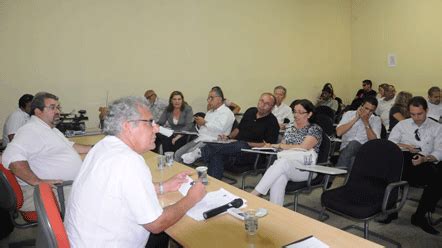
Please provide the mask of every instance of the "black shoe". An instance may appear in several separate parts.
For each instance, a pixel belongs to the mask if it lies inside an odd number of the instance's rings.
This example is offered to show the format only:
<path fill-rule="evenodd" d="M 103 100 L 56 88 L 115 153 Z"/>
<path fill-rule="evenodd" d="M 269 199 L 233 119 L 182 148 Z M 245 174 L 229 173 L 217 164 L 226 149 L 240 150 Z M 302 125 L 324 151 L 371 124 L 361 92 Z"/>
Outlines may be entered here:
<path fill-rule="evenodd" d="M 387 224 L 388 224 L 393 220 L 394 220 L 398 219 L 398 213 L 391 213 L 393 214 L 389 214 L 385 219 L 381 220 L 377 220 L 378 223 Z"/>
<path fill-rule="evenodd" d="M 425 216 L 418 216 L 415 214 L 413 214 L 411 218 L 411 223 L 414 225 L 419 227 L 426 232 L 430 234 L 437 235 L 440 233 L 439 231 L 432 227 Z"/>

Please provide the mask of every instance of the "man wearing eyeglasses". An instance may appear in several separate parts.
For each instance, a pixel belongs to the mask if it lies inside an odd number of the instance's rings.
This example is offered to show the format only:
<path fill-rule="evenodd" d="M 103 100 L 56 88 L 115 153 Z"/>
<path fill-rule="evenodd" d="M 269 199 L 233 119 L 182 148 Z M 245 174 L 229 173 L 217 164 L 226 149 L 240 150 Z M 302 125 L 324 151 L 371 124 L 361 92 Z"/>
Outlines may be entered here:
<path fill-rule="evenodd" d="M 67 209 L 65 221 L 68 236 L 72 247 L 144 247 L 152 233 L 160 233 L 174 224 L 191 208 L 205 196 L 205 186 L 199 180 L 190 188 L 186 196 L 174 204 L 163 208 L 159 202 L 157 194 L 179 190 L 182 183 L 187 182 L 186 176 L 191 172 L 182 172 L 168 180 L 153 184 L 151 173 L 142 155 L 155 147 L 156 134 L 159 130 L 159 126 L 154 123 L 152 115 L 149 110 L 147 101 L 142 97 L 125 97 L 111 103 L 104 124 L 104 132 L 108 135 L 98 142 L 86 157 L 78 176 L 73 184 L 71 196 Z"/>
<path fill-rule="evenodd" d="M 222 136 L 222 138 L 230 141 L 230 143 L 222 144 L 208 144 L 201 149 L 201 154 L 204 161 L 208 167 L 208 174 L 218 179 L 222 178 L 224 170 L 224 164 L 230 157 L 243 158 L 241 154 L 241 149 L 249 149 L 253 147 L 261 147 L 268 143 L 276 143 L 279 135 L 279 125 L 277 119 L 271 112 L 276 101 L 274 96 L 270 93 L 263 93 L 260 98 L 256 107 L 249 108 L 244 114 L 237 128 L 235 128 L 228 136 Z"/>
<path fill-rule="evenodd" d="M 164 100 L 158 97 L 154 90 L 147 90 L 144 95 L 147 100 L 149 104 L 149 109 L 152 114 L 155 121 L 158 122 L 162 114 L 166 108 L 168 104 L 167 101 Z"/>
<path fill-rule="evenodd" d="M 55 126 L 59 120 L 60 112 L 60 107 L 57 96 L 46 92 L 38 92 L 31 103 L 31 117 L 29 121 L 18 130 L 12 141 L 7 147 L 3 154 L 2 161 L 5 167 L 10 169 L 17 177 L 23 191 L 24 201 L 21 211 L 34 211 L 33 194 L 34 186 L 44 182 L 51 184 L 60 183 L 65 180 L 73 180 L 77 175 L 82 163 L 81 158 L 79 154 L 86 153 L 90 150 L 90 146 L 79 145 L 69 141 Z M 65 187 L 65 192 L 67 198 L 69 194 L 69 187 Z"/>
<path fill-rule="evenodd" d="M 233 112 L 224 104 L 224 96 L 221 88 L 216 86 L 210 90 L 207 100 L 208 111 L 204 117 L 198 116 L 194 117 L 198 132 L 199 137 L 192 141 L 191 141 L 176 151 L 175 156 L 175 161 L 183 162 L 187 164 L 191 164 L 195 162 L 195 160 L 201 157 L 201 148 L 206 144 L 202 141 L 216 141 L 219 135 L 227 135 L 231 132 L 233 123 L 235 119 Z"/>
<path fill-rule="evenodd" d="M 355 157 L 361 146 L 368 141 L 379 138 L 381 131 L 381 119 L 377 116 L 373 115 L 377 107 L 378 102 L 376 98 L 371 96 L 364 98 L 362 105 L 355 111 L 346 111 L 336 129 L 337 136 L 342 136 L 342 140 L 339 157 L 336 166 L 339 167 L 347 167 L 350 172 L 355 158 Z"/>
<path fill-rule="evenodd" d="M 428 118 L 428 107 L 427 102 L 422 96 L 412 97 L 408 105 L 411 118 L 400 121 L 392 130 L 389 136 L 389 140 L 397 144 L 404 152 L 403 180 L 407 180 L 411 185 L 426 186 L 423 193 L 416 211 L 411 220 L 412 224 L 418 226 L 426 232 L 432 234 L 438 234 L 439 232 L 428 221 L 425 217 L 426 212 L 433 212 L 437 203 L 442 195 L 442 162 L 442 129 L 440 124 Z"/>

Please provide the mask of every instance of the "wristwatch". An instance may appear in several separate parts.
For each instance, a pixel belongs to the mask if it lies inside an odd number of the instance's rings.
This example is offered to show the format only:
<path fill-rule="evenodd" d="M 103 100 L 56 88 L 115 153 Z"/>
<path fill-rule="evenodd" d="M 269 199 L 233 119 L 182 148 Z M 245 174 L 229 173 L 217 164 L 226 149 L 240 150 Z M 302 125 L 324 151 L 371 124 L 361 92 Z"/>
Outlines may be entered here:
<path fill-rule="evenodd" d="M 370 129 L 371 128 L 370 125 L 366 125 L 365 127 L 366 129 Z"/>

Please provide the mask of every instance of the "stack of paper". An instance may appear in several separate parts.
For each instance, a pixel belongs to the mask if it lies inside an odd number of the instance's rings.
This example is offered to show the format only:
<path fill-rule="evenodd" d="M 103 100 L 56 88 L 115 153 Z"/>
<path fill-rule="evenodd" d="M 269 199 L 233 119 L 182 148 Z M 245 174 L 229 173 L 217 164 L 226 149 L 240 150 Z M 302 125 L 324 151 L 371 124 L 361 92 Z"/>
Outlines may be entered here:
<path fill-rule="evenodd" d="M 223 188 L 219 189 L 219 190 L 207 193 L 204 198 L 185 214 L 195 220 L 200 221 L 204 220 L 203 213 L 207 211 L 229 203 L 235 199 L 241 198 L 233 194 Z M 191 186 L 190 183 L 184 183 L 179 190 L 183 195 L 186 195 Z M 241 208 L 246 206 L 246 201 L 247 200 L 243 199 L 244 203 Z"/>

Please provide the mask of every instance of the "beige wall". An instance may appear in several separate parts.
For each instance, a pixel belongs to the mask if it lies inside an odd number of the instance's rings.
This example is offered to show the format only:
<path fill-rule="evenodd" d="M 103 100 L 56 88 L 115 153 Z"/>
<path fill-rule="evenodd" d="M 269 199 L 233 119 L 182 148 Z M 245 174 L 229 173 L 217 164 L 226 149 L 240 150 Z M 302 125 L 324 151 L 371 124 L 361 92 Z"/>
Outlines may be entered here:
<path fill-rule="evenodd" d="M 97 125 L 97 110 L 100 105 L 104 105 L 107 92 L 110 100 L 127 95 L 142 95 L 147 88 L 154 88 L 161 97 L 167 98 L 172 90 L 181 90 L 196 112 L 203 110 L 209 87 L 218 84 L 223 88 L 227 97 L 241 105 L 243 109 L 256 104 L 259 93 L 272 90 L 277 84 L 284 84 L 289 90 L 287 102 L 299 97 L 314 98 L 327 80 L 335 84 L 338 92 L 343 90 L 350 77 L 350 24 L 351 0 L 188 0 L 144 0 L 132 1 L 110 0 L 95 1 L 83 0 L 70 1 L 66 0 L 0 0 L 0 104 L 0 121 L 3 122 L 7 115 L 14 109 L 21 94 L 46 90 L 60 96 L 64 111 L 86 109 L 90 118 L 89 126 Z"/>
<path fill-rule="evenodd" d="M 426 97 L 428 88 L 433 85 L 442 86 L 442 30 L 441 26 L 442 20 L 442 1 L 438 0 L 352 0 L 351 44 L 352 48 L 351 55 L 352 59 L 351 66 L 353 84 L 349 85 L 347 94 L 349 94 L 361 86 L 361 79 L 370 78 L 375 82 L 376 88 L 379 83 L 385 82 L 395 84 L 397 91 L 405 90 L 417 95 L 422 95 Z M 397 57 L 397 67 L 387 67 L 387 53 L 394 53 Z"/>

